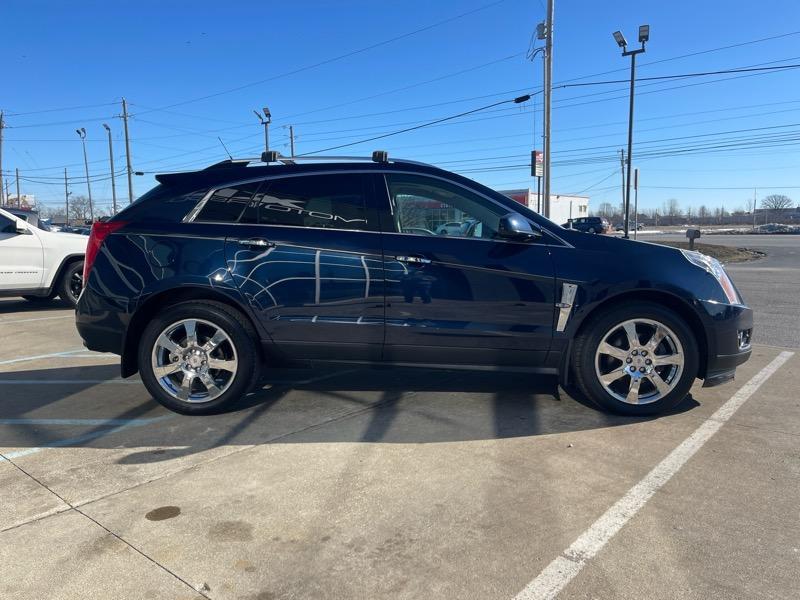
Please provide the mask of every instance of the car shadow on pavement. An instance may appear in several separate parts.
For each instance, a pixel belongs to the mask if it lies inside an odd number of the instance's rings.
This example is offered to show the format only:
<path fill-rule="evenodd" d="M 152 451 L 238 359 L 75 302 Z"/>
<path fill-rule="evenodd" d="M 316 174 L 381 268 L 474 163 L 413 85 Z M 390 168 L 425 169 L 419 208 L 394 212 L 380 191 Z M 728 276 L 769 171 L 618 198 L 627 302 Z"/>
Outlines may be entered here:
<path fill-rule="evenodd" d="M 48 299 L 44 298 L 33 301 L 29 301 L 21 298 L 5 299 L 0 300 L 0 315 L 9 314 L 19 314 L 41 312 L 58 310 L 71 309 L 69 304 L 59 298 Z"/>
<path fill-rule="evenodd" d="M 496 439 L 535 436 L 630 425 L 653 418 L 633 418 L 605 413 L 589 405 L 585 399 L 560 389 L 555 377 L 514 373 L 393 368 L 305 369 L 283 369 L 270 373 L 269 383 L 249 394 L 225 412 L 208 416 L 185 416 L 171 413 L 156 403 L 137 380 L 119 380 L 117 364 L 68 367 L 0 373 L 0 448 L 78 447 L 132 449 L 117 461 L 129 465 L 163 461 L 223 446 L 280 443 L 428 443 Z M 677 413 L 693 409 L 698 403 L 690 396 L 678 407 Z"/>

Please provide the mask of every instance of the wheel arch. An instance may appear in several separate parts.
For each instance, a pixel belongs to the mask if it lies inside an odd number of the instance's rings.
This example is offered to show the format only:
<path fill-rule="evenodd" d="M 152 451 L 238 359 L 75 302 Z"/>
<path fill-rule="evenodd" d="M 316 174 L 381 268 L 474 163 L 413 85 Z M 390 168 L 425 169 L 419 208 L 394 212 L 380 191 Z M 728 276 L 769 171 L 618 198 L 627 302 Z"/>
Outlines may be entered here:
<path fill-rule="evenodd" d="M 250 324 L 254 331 L 259 332 L 258 328 L 247 310 L 229 296 L 209 288 L 197 287 L 180 287 L 166 290 L 150 295 L 134 312 L 126 329 L 121 358 L 121 373 L 123 377 L 128 377 L 138 372 L 138 347 L 142 332 L 152 316 L 167 307 L 182 302 L 193 300 L 209 300 L 222 303 L 241 313 Z M 257 344 L 257 348 L 261 349 L 261 344 Z"/>
<path fill-rule="evenodd" d="M 571 338 L 574 339 L 582 333 L 595 317 L 605 311 L 624 303 L 635 301 L 645 301 L 660 305 L 673 311 L 686 321 L 695 336 L 698 346 L 699 362 L 698 377 L 704 378 L 707 371 L 709 343 L 706 328 L 697 312 L 687 301 L 669 292 L 653 290 L 632 290 L 607 298 L 593 306 L 587 313 L 583 314 L 577 324 L 573 323 L 575 328 Z"/>
<path fill-rule="evenodd" d="M 64 272 L 68 266 L 76 262 L 85 260 L 85 254 L 77 253 L 71 254 L 64 257 L 58 267 L 47 288 L 49 296 L 54 296 L 57 292 L 58 285 Z"/>

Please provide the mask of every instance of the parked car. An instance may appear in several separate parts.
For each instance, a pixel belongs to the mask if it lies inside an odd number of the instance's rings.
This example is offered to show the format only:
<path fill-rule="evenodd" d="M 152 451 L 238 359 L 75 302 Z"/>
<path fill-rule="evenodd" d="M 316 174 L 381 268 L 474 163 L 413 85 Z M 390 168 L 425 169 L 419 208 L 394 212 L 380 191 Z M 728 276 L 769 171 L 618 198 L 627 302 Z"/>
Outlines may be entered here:
<path fill-rule="evenodd" d="M 604 218 L 598 217 L 579 217 L 581 218 L 572 219 L 562 225 L 565 228 L 588 233 L 597 234 L 604 234 L 611 231 L 610 223 Z"/>
<path fill-rule="evenodd" d="M 463 230 L 463 224 L 460 222 L 449 222 L 439 226 L 436 230 L 436 235 L 460 235 Z"/>
<path fill-rule="evenodd" d="M 436 235 L 435 232 L 425 228 L 419 227 L 410 226 L 410 227 L 403 227 L 403 233 L 426 235 Z"/>
<path fill-rule="evenodd" d="M 43 230 L 33 224 L 39 221 L 35 219 L 27 220 L 6 209 L 0 209 L 0 296 L 20 296 L 32 302 L 51 299 L 57 296 L 75 306 L 82 287 L 84 256 L 87 244 L 87 237 Z"/>
<path fill-rule="evenodd" d="M 226 161 L 195 172 L 158 175 L 159 185 L 104 223 L 94 223 L 86 256 L 85 287 L 78 303 L 76 323 L 88 349 L 119 354 L 124 378 L 138 372 L 153 397 L 171 410 L 192 414 L 212 413 L 242 397 L 259 379 L 259 372 L 283 359 L 428 367 L 510 369 L 560 376 L 562 384 L 576 383 L 586 396 L 604 408 L 626 414 L 650 414 L 671 409 L 683 399 L 698 376 L 708 386 L 731 380 L 738 365 L 749 359 L 753 316 L 719 262 L 699 253 L 608 236 L 592 236 L 562 228 L 511 199 L 476 182 L 432 166 L 377 156 L 372 161 L 304 162 L 297 158 L 284 164 Z M 464 234 L 436 235 L 404 231 L 404 218 L 431 221 L 443 207 L 461 211 L 480 224 Z"/>

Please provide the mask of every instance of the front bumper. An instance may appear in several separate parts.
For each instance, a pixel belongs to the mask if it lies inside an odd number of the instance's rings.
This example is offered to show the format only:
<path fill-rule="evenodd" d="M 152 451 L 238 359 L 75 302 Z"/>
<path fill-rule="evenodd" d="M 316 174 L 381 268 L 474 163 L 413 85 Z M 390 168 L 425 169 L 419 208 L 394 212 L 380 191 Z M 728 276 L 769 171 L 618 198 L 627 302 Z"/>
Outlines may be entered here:
<path fill-rule="evenodd" d="M 705 315 L 708 351 L 704 378 L 704 388 L 721 384 L 733 379 L 737 367 L 747 361 L 750 357 L 752 352 L 750 342 L 752 337 L 753 319 L 753 310 L 743 305 L 732 305 L 706 301 L 698 303 L 702 306 Z"/>

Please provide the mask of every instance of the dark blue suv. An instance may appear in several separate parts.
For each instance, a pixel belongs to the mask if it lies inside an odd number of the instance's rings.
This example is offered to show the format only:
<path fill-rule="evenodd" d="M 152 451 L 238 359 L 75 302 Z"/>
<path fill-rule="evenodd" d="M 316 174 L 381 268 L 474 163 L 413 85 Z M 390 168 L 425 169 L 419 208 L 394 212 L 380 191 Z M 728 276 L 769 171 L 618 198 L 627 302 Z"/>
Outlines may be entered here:
<path fill-rule="evenodd" d="M 266 153 L 262 161 L 227 160 L 197 172 L 158 175 L 159 185 L 110 220 L 93 226 L 86 257 L 85 286 L 77 307 L 77 327 L 88 349 L 120 354 L 124 378 L 137 373 L 156 400 L 176 411 L 193 414 L 210 413 L 246 394 L 267 367 L 291 360 L 532 371 L 576 382 L 586 396 L 607 409 L 632 415 L 666 411 L 682 400 L 698 376 L 708 385 L 725 382 L 750 355 L 752 315 L 718 261 L 695 252 L 564 229 L 501 194 L 461 176 L 418 162 L 390 159 L 378 151 L 371 159 L 294 160 Z"/>

